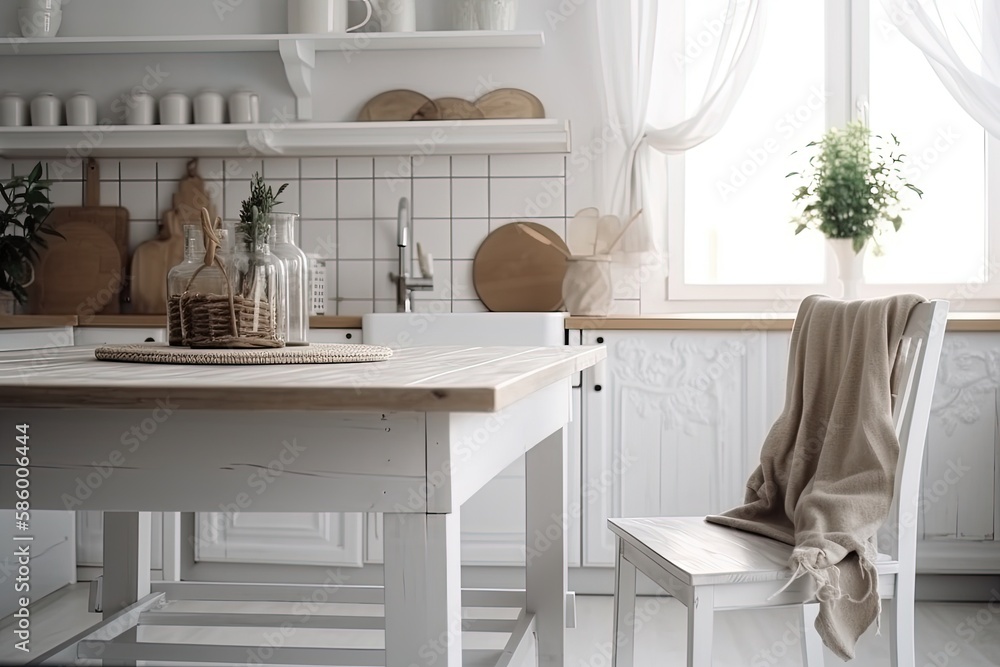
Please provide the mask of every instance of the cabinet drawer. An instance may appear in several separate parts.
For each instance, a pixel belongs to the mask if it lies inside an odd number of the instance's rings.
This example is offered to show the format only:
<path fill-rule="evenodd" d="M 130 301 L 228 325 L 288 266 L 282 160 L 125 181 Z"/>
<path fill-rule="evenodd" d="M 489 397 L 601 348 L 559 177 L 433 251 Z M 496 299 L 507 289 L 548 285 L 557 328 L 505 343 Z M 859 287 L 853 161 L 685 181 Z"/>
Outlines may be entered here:
<path fill-rule="evenodd" d="M 80 327 L 75 330 L 74 338 L 75 344 L 79 346 L 113 344 L 130 344 L 146 342 L 166 343 L 166 328 L 112 328 L 90 327 Z"/>
<path fill-rule="evenodd" d="M 309 334 L 309 342 L 315 343 L 338 344 L 358 344 L 362 343 L 362 330 L 358 329 L 310 329 Z"/>

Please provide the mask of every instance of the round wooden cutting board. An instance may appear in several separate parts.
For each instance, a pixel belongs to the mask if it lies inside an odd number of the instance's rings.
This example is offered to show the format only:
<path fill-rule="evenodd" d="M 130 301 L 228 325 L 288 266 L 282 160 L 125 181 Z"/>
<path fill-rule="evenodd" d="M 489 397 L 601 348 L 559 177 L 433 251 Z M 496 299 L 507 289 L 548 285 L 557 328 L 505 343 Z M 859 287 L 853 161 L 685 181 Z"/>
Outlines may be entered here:
<path fill-rule="evenodd" d="M 536 119 L 545 118 L 545 110 L 543 104 L 535 95 L 523 90 L 511 88 L 493 90 L 476 101 L 475 106 L 481 110 L 485 118 L 492 119 Z"/>
<path fill-rule="evenodd" d="M 403 121 L 410 121 L 417 112 L 428 104 L 433 108 L 433 102 L 426 96 L 414 91 L 401 89 L 388 91 L 375 96 L 365 104 L 358 116 L 358 121 L 376 121 L 380 122 Z"/>
<path fill-rule="evenodd" d="M 443 120 L 462 120 L 483 119 L 483 113 L 472 103 L 459 98 L 446 97 L 431 101 L 424 105 L 413 115 L 412 120 L 418 121 Z"/>
<path fill-rule="evenodd" d="M 489 234 L 477 251 L 473 267 L 473 282 L 479 297 L 489 310 L 496 312 L 550 312 L 559 310 L 563 305 L 562 285 L 566 270 L 566 258 L 558 249 L 544 244 L 518 229 L 516 222 L 501 227 Z M 560 248 L 568 250 L 563 240 L 549 228 L 537 223 L 523 222 L 528 226 L 546 237 Z"/>

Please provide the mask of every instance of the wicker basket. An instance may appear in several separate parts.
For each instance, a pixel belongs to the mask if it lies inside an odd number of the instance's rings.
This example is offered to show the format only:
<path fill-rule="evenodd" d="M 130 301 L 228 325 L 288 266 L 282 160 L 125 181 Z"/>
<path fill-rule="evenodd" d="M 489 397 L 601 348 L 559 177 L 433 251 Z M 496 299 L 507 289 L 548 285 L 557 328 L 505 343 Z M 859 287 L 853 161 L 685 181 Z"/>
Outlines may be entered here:
<path fill-rule="evenodd" d="M 185 344 L 192 348 L 279 348 L 285 345 L 277 336 L 271 305 L 264 299 L 258 302 L 239 296 L 209 294 L 187 293 L 179 298 L 180 327 Z"/>

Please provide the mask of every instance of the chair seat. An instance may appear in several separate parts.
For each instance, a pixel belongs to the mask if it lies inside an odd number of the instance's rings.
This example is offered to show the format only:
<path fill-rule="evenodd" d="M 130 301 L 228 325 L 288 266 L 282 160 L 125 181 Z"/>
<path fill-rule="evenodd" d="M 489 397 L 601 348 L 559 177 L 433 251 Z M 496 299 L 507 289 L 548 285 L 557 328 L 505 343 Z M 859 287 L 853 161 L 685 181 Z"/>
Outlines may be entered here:
<path fill-rule="evenodd" d="M 658 517 L 647 518 L 609 519 L 609 527 L 615 534 L 683 582 L 691 586 L 776 581 L 790 578 L 792 573 L 787 564 L 793 550 L 792 546 L 763 536 L 707 522 L 704 517 Z M 898 563 L 887 555 L 879 554 L 877 564 L 880 575 L 898 572 Z"/>

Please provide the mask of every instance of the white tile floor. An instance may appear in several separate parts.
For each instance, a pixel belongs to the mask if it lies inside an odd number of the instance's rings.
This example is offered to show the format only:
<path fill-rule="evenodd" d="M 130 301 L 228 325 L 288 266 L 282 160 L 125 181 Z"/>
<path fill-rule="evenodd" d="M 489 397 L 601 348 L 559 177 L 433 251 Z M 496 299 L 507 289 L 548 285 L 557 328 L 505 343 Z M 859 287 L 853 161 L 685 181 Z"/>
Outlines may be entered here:
<path fill-rule="evenodd" d="M 1000 665 L 1000 610 L 993 611 L 985 604 L 919 603 L 917 607 L 917 633 L 918 663 L 913 667 L 995 667 Z M 800 665 L 798 635 L 794 614 L 787 610 L 730 612 L 717 615 L 715 667 L 779 667 Z M 99 620 L 97 615 L 86 614 L 87 585 L 76 585 L 51 596 L 34 610 L 32 656 L 14 650 L 9 618 L 0 623 L 0 664 L 21 664 Z M 686 638 L 684 608 L 668 598 L 640 598 L 637 612 L 638 624 L 636 662 L 637 666 L 683 665 Z M 578 596 L 578 626 L 568 632 L 566 667 L 610 667 L 612 598 L 604 596 Z M 233 642 L 256 644 L 261 637 L 203 628 L 164 628 L 142 637 L 147 640 L 226 643 L 220 633 Z M 304 631 L 300 638 L 319 644 L 350 645 L 376 647 L 381 646 L 381 632 L 332 633 L 320 631 Z M 862 638 L 853 667 L 883 667 L 889 663 L 886 637 L 875 635 L 874 630 Z M 842 664 L 832 655 L 827 657 L 827 665 Z M 241 611 L 264 611 L 250 608 L 241 604 Z M 326 635 L 318 641 L 317 633 Z"/>

